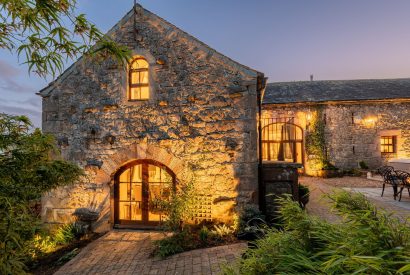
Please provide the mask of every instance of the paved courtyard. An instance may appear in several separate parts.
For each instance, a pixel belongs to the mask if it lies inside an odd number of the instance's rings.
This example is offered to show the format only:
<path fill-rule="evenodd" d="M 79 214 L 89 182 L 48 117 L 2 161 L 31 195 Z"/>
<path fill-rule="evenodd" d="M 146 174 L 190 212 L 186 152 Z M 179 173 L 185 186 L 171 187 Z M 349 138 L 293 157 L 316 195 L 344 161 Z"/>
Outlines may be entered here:
<path fill-rule="evenodd" d="M 403 190 L 402 200 L 400 201 L 393 199 L 393 187 L 386 185 L 384 196 L 381 198 L 382 186 L 382 182 L 359 177 L 353 177 L 333 178 L 327 179 L 312 177 L 301 177 L 300 182 L 306 185 L 308 185 L 311 191 L 310 201 L 307 206 L 308 213 L 323 217 L 332 222 L 336 222 L 341 221 L 339 217 L 331 213 L 329 201 L 325 199 L 324 200 L 323 195 L 331 193 L 338 189 L 342 189 L 354 192 L 359 192 L 363 194 L 380 208 L 393 213 L 396 216 L 404 220 L 410 218 L 410 197 L 406 189 Z"/>
<path fill-rule="evenodd" d="M 221 267 L 227 263 L 234 262 L 236 258 L 240 257 L 242 253 L 247 247 L 246 243 L 240 243 L 210 248 L 202 249 L 186 252 L 172 256 L 164 260 L 150 256 L 153 249 L 152 241 L 162 238 L 164 234 L 160 232 L 136 231 L 118 231 L 114 230 L 90 244 L 85 248 L 74 258 L 58 270 L 55 274 L 65 275 L 70 274 L 165 274 L 219 274 L 221 271 Z"/>

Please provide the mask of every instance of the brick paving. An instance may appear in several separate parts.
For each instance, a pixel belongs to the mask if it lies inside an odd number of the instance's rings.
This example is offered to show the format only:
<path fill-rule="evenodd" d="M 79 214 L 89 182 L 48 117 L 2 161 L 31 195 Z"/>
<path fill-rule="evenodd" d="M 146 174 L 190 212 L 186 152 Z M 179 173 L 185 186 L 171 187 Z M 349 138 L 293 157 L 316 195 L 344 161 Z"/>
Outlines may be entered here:
<path fill-rule="evenodd" d="M 247 246 L 246 243 L 239 243 L 216 247 L 195 250 L 177 254 L 163 260 L 149 256 L 153 249 L 152 241 L 163 238 L 164 234 L 160 232 L 138 231 L 133 231 L 129 230 L 125 231 L 114 230 L 90 244 L 85 248 L 74 258 L 59 269 L 55 274 L 63 275 L 74 274 L 172 274 L 219 274 L 223 265 L 234 261 L 243 253 Z"/>

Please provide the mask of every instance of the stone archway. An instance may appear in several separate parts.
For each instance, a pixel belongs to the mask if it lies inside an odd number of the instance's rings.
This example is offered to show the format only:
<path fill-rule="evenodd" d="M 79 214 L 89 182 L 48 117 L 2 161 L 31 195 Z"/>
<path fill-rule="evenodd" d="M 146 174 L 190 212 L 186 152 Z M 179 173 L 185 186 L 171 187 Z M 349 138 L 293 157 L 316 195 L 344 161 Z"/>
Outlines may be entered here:
<path fill-rule="evenodd" d="M 110 188 L 110 202 L 105 211 L 109 213 L 110 218 L 109 219 L 111 225 L 114 225 L 115 209 L 114 190 L 115 176 L 121 168 L 136 161 L 149 160 L 155 161 L 165 166 L 171 170 L 175 176 L 175 182 L 187 180 L 188 174 L 187 168 L 184 162 L 170 153 L 166 149 L 153 145 L 144 143 L 140 144 L 135 143 L 117 150 L 114 154 L 107 156 L 101 159 L 102 163 L 101 168 L 97 171 L 95 180 L 100 184 L 107 184 Z"/>
<path fill-rule="evenodd" d="M 114 178 L 114 227 L 119 228 L 135 228 L 154 227 L 160 224 L 164 219 L 164 213 L 162 213 L 158 203 L 161 200 L 168 199 L 176 189 L 176 177 L 173 171 L 163 164 L 154 160 L 146 159 L 140 159 L 128 163 L 119 169 Z"/>

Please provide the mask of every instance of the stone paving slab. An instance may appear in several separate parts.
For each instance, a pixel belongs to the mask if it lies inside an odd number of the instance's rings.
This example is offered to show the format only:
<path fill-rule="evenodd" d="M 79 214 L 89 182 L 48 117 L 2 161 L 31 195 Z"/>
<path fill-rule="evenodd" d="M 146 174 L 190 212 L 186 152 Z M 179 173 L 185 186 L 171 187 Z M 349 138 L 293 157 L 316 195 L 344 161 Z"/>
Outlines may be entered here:
<path fill-rule="evenodd" d="M 403 220 L 410 218 L 410 197 L 406 189 L 403 190 L 402 199 L 400 202 L 393 199 L 393 188 L 390 186 L 386 186 L 384 196 L 381 198 L 382 187 L 382 182 L 373 181 L 360 177 L 352 177 L 334 178 L 328 179 L 312 177 L 301 177 L 300 182 L 308 186 L 309 186 L 311 192 L 310 201 L 307 206 L 308 213 L 324 218 L 331 222 L 341 222 L 340 218 L 332 213 L 330 210 L 330 204 L 328 200 L 323 198 L 324 195 L 331 193 L 339 189 L 355 192 L 359 192 L 363 194 L 378 207 L 384 209 Z"/>
<path fill-rule="evenodd" d="M 127 230 L 127 231 L 114 230 L 90 244 L 85 248 L 74 258 L 59 269 L 55 274 L 59 275 L 78 274 L 176 274 L 219 274 L 223 265 L 235 261 L 244 251 L 247 247 L 247 243 L 239 243 L 216 247 L 195 250 L 177 254 L 163 260 L 149 256 L 153 249 L 152 241 L 163 238 L 164 234 L 160 232 L 138 231 Z"/>
<path fill-rule="evenodd" d="M 363 194 L 377 206 L 387 211 L 392 213 L 393 215 L 405 220 L 410 218 L 410 198 L 409 194 L 405 188 L 403 192 L 401 201 L 398 201 L 398 197 L 395 201 L 393 195 L 393 190 L 391 186 L 386 186 L 385 191 L 383 196 L 381 198 L 382 188 L 343 188 L 346 190 L 353 192 L 359 192 Z"/>

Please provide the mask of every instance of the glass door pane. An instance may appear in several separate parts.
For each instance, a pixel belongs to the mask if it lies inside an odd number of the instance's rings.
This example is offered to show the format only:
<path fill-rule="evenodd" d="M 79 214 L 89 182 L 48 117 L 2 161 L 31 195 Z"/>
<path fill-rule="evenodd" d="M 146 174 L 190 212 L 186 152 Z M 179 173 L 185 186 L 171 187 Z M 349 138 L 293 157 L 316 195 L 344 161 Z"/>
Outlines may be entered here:
<path fill-rule="evenodd" d="M 148 173 L 149 203 L 148 202 L 149 207 L 148 220 L 151 221 L 161 221 L 166 217 L 160 212 L 159 205 L 159 201 L 167 200 L 170 196 L 171 188 L 173 180 L 171 175 L 164 169 L 160 167 L 153 165 L 148 165 Z"/>
<path fill-rule="evenodd" d="M 118 191 L 118 214 L 120 220 L 131 221 L 142 221 L 142 207 L 141 209 L 142 201 L 142 169 L 141 165 L 137 165 L 127 169 L 119 176 Z"/>

